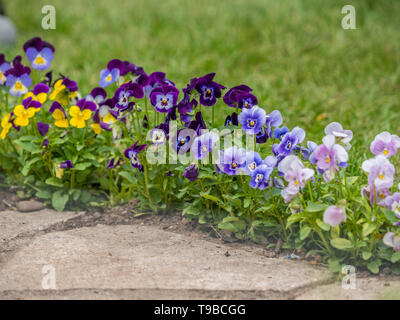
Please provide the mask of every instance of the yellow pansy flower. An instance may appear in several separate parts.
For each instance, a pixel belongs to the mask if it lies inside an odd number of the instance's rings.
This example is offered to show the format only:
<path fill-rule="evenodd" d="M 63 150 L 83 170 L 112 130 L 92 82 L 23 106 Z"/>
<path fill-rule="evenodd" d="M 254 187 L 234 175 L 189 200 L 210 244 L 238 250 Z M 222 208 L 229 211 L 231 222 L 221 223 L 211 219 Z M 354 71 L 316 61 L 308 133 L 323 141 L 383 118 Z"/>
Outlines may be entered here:
<path fill-rule="evenodd" d="M 100 124 L 96 123 L 92 123 L 94 124 L 91 124 L 91 128 L 93 129 L 94 133 L 98 135 L 99 134 L 101 133 L 101 129 Z"/>
<path fill-rule="evenodd" d="M 14 113 L 16 117 L 16 118 L 14 122 L 16 126 L 26 127 L 29 123 L 29 119 L 33 117 L 37 111 L 36 108 L 30 108 L 24 109 L 26 108 L 22 105 L 17 105 L 14 109 Z"/>
<path fill-rule="evenodd" d="M 5 138 L 12 126 L 11 122 L 9 121 L 11 116 L 10 113 L 8 113 L 2 118 L 1 123 L 2 130 L 0 134 L 0 138 L 4 140 Z"/>
<path fill-rule="evenodd" d="M 92 111 L 88 109 L 81 110 L 78 106 L 72 106 L 69 110 L 69 115 L 71 116 L 70 123 L 73 127 L 81 128 L 85 127 L 85 121 L 89 119 L 90 119 Z"/>
<path fill-rule="evenodd" d="M 43 92 L 36 95 L 32 92 L 28 92 L 24 97 L 24 99 L 31 97 L 32 99 L 32 100 L 40 102 L 41 104 L 45 104 L 43 103 L 46 102 L 47 98 L 47 93 L 45 93 Z"/>
<path fill-rule="evenodd" d="M 78 91 L 71 92 L 68 89 L 63 83 L 64 79 L 60 79 L 54 84 L 54 88 L 52 92 L 49 97 L 49 99 L 57 101 L 64 106 L 69 104 L 70 99 L 74 98 L 78 95 Z"/>

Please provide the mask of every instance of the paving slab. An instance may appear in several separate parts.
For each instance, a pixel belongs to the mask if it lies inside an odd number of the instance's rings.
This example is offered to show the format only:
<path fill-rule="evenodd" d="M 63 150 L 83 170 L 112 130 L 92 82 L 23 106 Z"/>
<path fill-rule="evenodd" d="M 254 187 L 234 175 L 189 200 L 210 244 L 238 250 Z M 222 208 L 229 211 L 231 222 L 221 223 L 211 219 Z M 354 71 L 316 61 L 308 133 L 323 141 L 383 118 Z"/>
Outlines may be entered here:
<path fill-rule="evenodd" d="M 0 297 L 11 296 L 22 298 L 32 296 L 44 296 L 42 281 L 48 281 L 50 274 L 54 276 L 56 289 L 53 296 L 59 298 L 77 295 L 80 289 L 88 297 L 97 298 L 93 291 L 100 292 L 100 296 L 114 295 L 124 289 L 127 297 L 142 291 L 144 297 L 164 298 L 170 293 L 172 297 L 205 297 L 201 292 L 209 292 L 212 298 L 227 297 L 234 298 L 231 292 L 236 292 L 239 298 L 283 298 L 294 298 L 302 290 L 332 281 L 332 274 L 324 268 L 313 266 L 303 261 L 289 260 L 282 258 L 269 258 L 262 254 L 262 248 L 255 248 L 250 246 L 234 247 L 201 239 L 197 236 L 184 235 L 162 230 L 156 227 L 143 225 L 118 225 L 114 226 L 98 225 L 94 227 L 88 227 L 39 235 L 28 244 L 20 249 L 0 268 Z"/>
<path fill-rule="evenodd" d="M 349 288 L 347 289 L 343 288 L 340 282 L 320 286 L 309 290 L 296 297 L 299 300 L 374 300 L 378 299 L 389 300 L 400 300 L 400 279 L 397 277 L 387 277 L 385 280 L 380 277 L 376 277 L 374 278 L 367 278 L 355 279 L 354 289 Z"/>
<path fill-rule="evenodd" d="M 78 215 L 74 212 L 58 212 L 54 210 L 46 209 L 42 210 L 33 212 L 21 212 L 8 210 L 6 211 L 0 211 L 0 243 L 15 238 L 20 235 L 24 234 L 35 233 L 44 230 L 53 225 L 59 222 L 62 222 Z"/>

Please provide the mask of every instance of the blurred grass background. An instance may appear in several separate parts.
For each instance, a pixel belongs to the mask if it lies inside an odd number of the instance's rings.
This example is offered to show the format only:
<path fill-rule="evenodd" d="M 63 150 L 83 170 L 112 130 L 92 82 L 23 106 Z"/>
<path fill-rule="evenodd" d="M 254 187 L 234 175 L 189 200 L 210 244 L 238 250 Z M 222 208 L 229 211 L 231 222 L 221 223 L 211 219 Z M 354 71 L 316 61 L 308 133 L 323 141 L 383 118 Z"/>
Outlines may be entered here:
<path fill-rule="evenodd" d="M 87 94 L 91 88 L 98 85 L 99 72 L 111 58 L 127 59 L 145 68 L 146 72 L 162 71 L 182 89 L 191 77 L 200 76 L 209 72 L 217 72 L 216 81 L 229 87 L 244 83 L 252 87 L 259 100 L 259 105 L 271 112 L 275 107 L 283 113 L 285 124 L 291 128 L 297 125 L 307 130 L 307 138 L 319 142 L 323 135 L 322 129 L 331 121 L 339 121 L 347 128 L 353 130 L 356 138 L 355 144 L 367 146 L 373 136 L 385 129 L 400 135 L 399 91 L 400 82 L 400 1 L 380 0 L 325 1 L 313 0 L 199 0 L 195 1 L 175 0 L 136 0 L 132 1 L 116 0 L 12 0 L 5 3 L 6 11 L 16 24 L 19 30 L 18 48 L 7 52 L 9 58 L 18 52 L 22 53 L 22 44 L 32 36 L 40 36 L 56 46 L 56 54 L 52 66 L 54 70 L 76 79 L 83 94 Z M 42 16 L 41 7 L 48 4 L 54 5 L 57 12 L 57 30 L 42 30 L 41 25 Z M 344 30 L 341 26 L 342 15 L 341 7 L 350 3 L 356 8 L 357 30 Z M 221 103 L 217 107 L 222 120 L 230 110 Z"/>

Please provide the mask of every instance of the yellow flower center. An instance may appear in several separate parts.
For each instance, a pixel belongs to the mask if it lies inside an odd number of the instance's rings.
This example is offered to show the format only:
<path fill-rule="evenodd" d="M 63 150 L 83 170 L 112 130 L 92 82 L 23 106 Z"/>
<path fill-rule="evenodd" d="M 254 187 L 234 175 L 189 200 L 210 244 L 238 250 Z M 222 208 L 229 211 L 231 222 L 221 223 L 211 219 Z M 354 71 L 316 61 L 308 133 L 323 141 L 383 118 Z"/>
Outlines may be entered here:
<path fill-rule="evenodd" d="M 263 175 L 261 174 L 257 174 L 256 179 L 258 182 L 262 180 L 263 179 Z"/>
<path fill-rule="evenodd" d="M 295 182 L 296 186 L 300 185 L 299 184 L 299 182 L 297 178 Z"/>
<path fill-rule="evenodd" d="M 386 197 L 386 195 L 382 193 L 381 192 L 380 197 L 381 199 L 385 199 Z"/>
<path fill-rule="evenodd" d="M 39 55 L 35 58 L 35 64 L 40 65 L 41 65 L 45 64 L 45 62 L 44 58 Z"/>
<path fill-rule="evenodd" d="M 386 148 L 385 150 L 384 148 L 383 155 L 387 156 L 389 152 Z"/>
<path fill-rule="evenodd" d="M 207 148 L 204 146 L 203 145 L 202 152 L 202 153 L 206 153 L 207 152 Z"/>
<path fill-rule="evenodd" d="M 379 175 L 379 179 L 381 179 L 381 181 L 384 177 L 384 176 L 381 172 Z"/>
<path fill-rule="evenodd" d="M 254 121 L 250 121 L 250 126 L 254 126 L 255 122 L 254 124 Z"/>
<path fill-rule="evenodd" d="M 22 90 L 23 88 L 23 86 L 21 82 L 19 81 L 18 80 L 15 84 L 15 89 L 18 90 Z"/>
<path fill-rule="evenodd" d="M 235 169 L 237 166 L 236 162 L 235 164 L 234 162 L 232 165 L 232 169 L 233 167 Z"/>
<path fill-rule="evenodd" d="M 325 160 L 326 163 L 330 163 L 330 158 L 328 155 Z"/>
<path fill-rule="evenodd" d="M 107 82 L 111 81 L 112 78 L 111 74 L 107 76 L 106 79 Z"/>

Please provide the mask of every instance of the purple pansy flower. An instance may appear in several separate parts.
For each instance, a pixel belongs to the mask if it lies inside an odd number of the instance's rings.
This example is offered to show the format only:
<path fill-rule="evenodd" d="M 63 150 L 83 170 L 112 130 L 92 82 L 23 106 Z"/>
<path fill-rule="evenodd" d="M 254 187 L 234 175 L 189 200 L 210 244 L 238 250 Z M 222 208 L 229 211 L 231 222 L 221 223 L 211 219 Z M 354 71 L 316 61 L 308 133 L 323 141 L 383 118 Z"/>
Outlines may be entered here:
<path fill-rule="evenodd" d="M 287 127 L 278 127 L 276 128 L 275 128 L 273 133 L 274 137 L 275 138 L 281 140 L 284 135 L 290 131 Z"/>
<path fill-rule="evenodd" d="M 106 87 L 110 84 L 114 82 L 117 82 L 119 78 L 124 72 L 124 63 L 121 61 L 117 59 L 112 59 L 114 60 L 109 61 L 107 65 L 107 68 L 103 69 L 100 73 L 100 81 L 99 83 L 102 88 Z"/>
<path fill-rule="evenodd" d="M 383 243 L 388 246 L 393 248 L 395 252 L 400 250 L 400 237 L 395 234 L 396 233 L 391 232 L 388 232 L 384 235 L 383 239 Z"/>
<path fill-rule="evenodd" d="M 73 163 L 69 160 L 65 160 L 67 161 L 62 162 L 59 167 L 65 169 L 69 169 L 74 168 L 74 167 Z"/>
<path fill-rule="evenodd" d="M 325 180 L 328 182 L 334 178 L 335 174 L 339 169 L 339 165 L 348 161 L 348 155 L 345 149 L 341 146 L 335 143 L 335 137 L 332 135 L 328 135 L 323 138 L 323 143 L 316 148 L 313 153 L 313 159 L 315 159 L 318 169 L 322 170 L 324 173 L 323 175 Z"/>
<path fill-rule="evenodd" d="M 344 145 L 345 150 L 350 150 L 351 146 L 350 141 L 352 140 L 353 136 L 353 132 L 350 130 L 344 130 L 341 124 L 337 122 L 333 122 L 326 126 L 325 130 L 325 134 L 328 135 L 333 135 L 335 138 L 335 143 Z"/>
<path fill-rule="evenodd" d="M 262 165 L 257 166 L 253 172 L 252 175 L 252 179 L 250 182 L 250 186 L 253 188 L 257 188 L 261 190 L 266 189 L 269 185 L 269 179 L 271 174 L 274 168 L 265 164 L 260 164 Z"/>
<path fill-rule="evenodd" d="M 248 151 L 247 153 L 246 151 L 245 167 L 244 165 L 243 169 L 248 175 L 252 176 L 256 168 L 263 163 L 263 161 L 261 157 L 258 152 L 252 151 Z"/>
<path fill-rule="evenodd" d="M 324 213 L 323 218 L 324 222 L 332 227 L 336 227 L 337 226 L 341 223 L 346 221 L 346 214 L 340 207 L 333 205 L 327 208 Z"/>
<path fill-rule="evenodd" d="M 30 62 L 33 69 L 44 70 L 49 68 L 54 56 L 55 48 L 49 43 L 45 41 L 38 37 L 36 37 L 29 40 L 24 44 L 23 48 L 25 52 L 27 57 Z"/>
<path fill-rule="evenodd" d="M 6 82 L 7 78 L 5 75 L 6 71 L 7 71 L 12 68 L 11 67 L 10 63 L 5 60 L 5 58 L 4 54 L 0 54 L 0 85 L 4 85 Z"/>
<path fill-rule="evenodd" d="M 258 101 L 256 97 L 253 94 L 249 93 L 253 90 L 251 88 L 245 85 L 241 85 L 233 87 L 227 91 L 223 98 L 223 100 L 228 106 L 232 107 L 247 108 L 251 108 L 255 105 L 257 105 Z"/>
<path fill-rule="evenodd" d="M 151 130 L 150 134 L 150 138 L 152 142 L 152 144 L 160 145 L 165 144 L 166 140 L 168 139 L 169 127 L 168 125 L 163 123 L 156 127 Z"/>
<path fill-rule="evenodd" d="M 197 179 L 199 173 L 199 169 L 197 165 L 196 164 L 192 164 L 185 168 L 185 169 L 182 175 L 184 177 L 188 179 L 193 182 L 194 181 Z"/>
<path fill-rule="evenodd" d="M 119 158 L 117 159 L 119 160 L 117 160 L 113 158 L 108 161 L 106 169 L 109 170 L 117 167 L 121 163 L 121 159 Z"/>
<path fill-rule="evenodd" d="M 393 135 L 388 132 L 383 132 L 379 134 L 378 134 L 372 142 L 370 146 L 370 148 L 371 152 L 375 155 L 382 155 L 386 157 L 387 158 L 389 158 L 397 153 L 397 151 L 400 146 L 400 139 L 397 135 Z"/>
<path fill-rule="evenodd" d="M 97 87 L 92 90 L 90 94 L 86 96 L 86 100 L 96 102 L 94 103 L 99 104 L 105 101 L 107 94 L 107 93 L 103 88 Z"/>
<path fill-rule="evenodd" d="M 286 156 L 290 155 L 294 147 L 299 144 L 304 140 L 305 136 L 305 131 L 299 127 L 295 127 L 291 132 L 287 132 L 283 137 L 280 143 L 281 144 L 274 144 L 273 147 L 273 151 L 275 155 L 276 156 L 280 159 L 281 159 Z"/>
<path fill-rule="evenodd" d="M 389 162 L 386 157 L 382 155 L 378 155 L 377 157 L 372 159 L 366 160 L 362 163 L 362 169 L 368 173 L 368 180 L 370 192 L 370 200 L 372 204 L 374 202 L 376 190 L 380 190 L 386 188 L 390 188 L 393 184 L 393 178 L 395 170 L 394 166 Z"/>
<path fill-rule="evenodd" d="M 113 98 L 113 103 L 119 110 L 124 111 L 133 107 L 134 103 L 129 101 L 130 97 L 133 97 L 138 99 L 143 98 L 144 95 L 143 88 L 139 85 L 131 81 L 129 82 L 124 84 L 119 87 L 116 91 Z"/>
<path fill-rule="evenodd" d="M 31 71 L 30 68 L 22 65 L 21 62 L 22 59 L 21 56 L 17 56 L 13 62 L 13 67 L 9 69 L 5 72 L 5 76 L 7 77 L 6 86 L 10 87 L 10 94 L 16 97 L 26 94 L 28 92 L 28 88 L 32 83 L 30 75 Z"/>
<path fill-rule="evenodd" d="M 253 135 L 258 133 L 263 125 L 265 124 L 266 120 L 266 111 L 261 108 L 257 106 L 254 106 L 250 109 L 244 108 L 240 114 L 239 113 L 238 119 L 242 126 L 242 129 L 247 133 L 245 134 Z"/>
<path fill-rule="evenodd" d="M 239 148 L 235 146 L 234 146 L 225 150 L 221 150 L 219 153 L 219 158 L 220 166 L 225 173 L 229 175 L 235 175 L 239 173 L 239 169 L 240 169 L 244 167 L 246 162 L 246 150 L 242 148 Z"/>
<path fill-rule="evenodd" d="M 310 179 L 314 174 L 314 170 L 305 167 L 304 165 L 298 157 L 293 155 L 289 155 L 282 160 L 278 165 L 278 169 L 283 175 L 284 179 L 288 182 L 288 186 L 280 192 L 285 202 L 288 202 L 292 200 L 305 185 L 306 181 Z"/>
<path fill-rule="evenodd" d="M 130 148 L 126 149 L 124 153 L 125 157 L 131 160 L 131 165 L 141 171 L 143 170 L 143 166 L 140 162 L 137 156 L 141 152 L 147 147 L 147 144 L 143 145 L 138 145 L 138 142 L 140 141 L 136 141 Z"/>
<path fill-rule="evenodd" d="M 167 85 L 166 86 L 158 87 L 152 90 L 150 97 L 151 104 L 153 105 L 158 112 L 165 113 L 169 113 L 176 105 L 179 93 L 179 90 L 173 86 Z"/>
<path fill-rule="evenodd" d="M 93 112 L 94 111 L 96 111 L 97 107 L 95 103 L 91 101 L 89 101 L 84 98 L 82 99 L 80 99 L 76 104 L 80 109 L 82 111 L 86 109 L 87 109 Z"/>
<path fill-rule="evenodd" d="M 179 129 L 175 135 L 175 136 L 171 138 L 171 146 L 178 154 L 182 155 L 189 151 L 193 142 L 197 135 L 195 131 L 191 129 L 187 128 L 183 128 L 185 129 Z"/>
<path fill-rule="evenodd" d="M 201 112 L 197 112 L 195 116 L 195 119 L 188 123 L 187 127 L 195 131 L 197 135 L 201 135 L 201 132 L 202 130 L 207 128 Z"/>
<path fill-rule="evenodd" d="M 230 126 L 238 126 L 239 123 L 238 118 L 238 114 L 235 112 L 233 112 L 232 115 L 228 115 L 225 120 L 225 124 L 224 125 L 225 127 Z"/>
<path fill-rule="evenodd" d="M 212 80 L 214 79 L 215 73 L 210 73 L 199 78 L 194 79 L 195 85 L 195 89 L 199 92 L 200 96 L 199 103 L 205 106 L 211 106 L 215 105 L 217 98 L 221 98 L 221 90 L 226 87 Z"/>
<path fill-rule="evenodd" d="M 149 78 L 144 88 L 145 94 L 147 98 L 150 98 L 151 93 L 153 89 L 167 85 L 171 86 L 175 86 L 175 84 L 171 81 L 166 78 L 166 74 L 163 72 L 154 72 L 149 75 Z"/>
<path fill-rule="evenodd" d="M 50 126 L 47 124 L 42 122 L 38 122 L 37 124 L 37 128 L 39 132 L 42 136 L 45 136 L 46 135 L 48 131 Z"/>
<path fill-rule="evenodd" d="M 212 151 L 215 146 L 215 145 L 219 140 L 219 135 L 214 132 L 208 132 L 201 135 L 202 136 L 197 136 L 193 141 L 192 145 L 191 146 L 191 150 L 195 159 L 202 159 L 206 157 L 208 153 Z"/>

